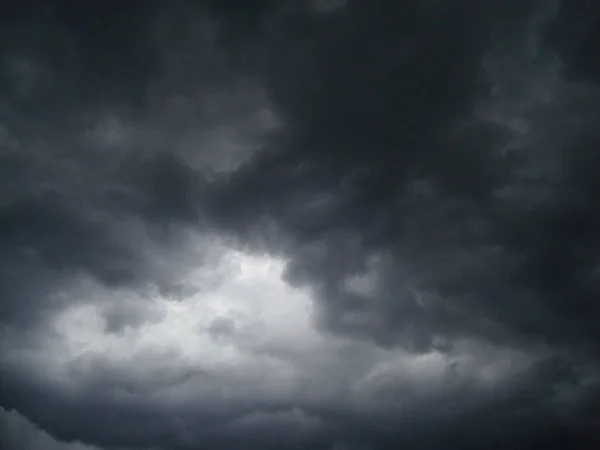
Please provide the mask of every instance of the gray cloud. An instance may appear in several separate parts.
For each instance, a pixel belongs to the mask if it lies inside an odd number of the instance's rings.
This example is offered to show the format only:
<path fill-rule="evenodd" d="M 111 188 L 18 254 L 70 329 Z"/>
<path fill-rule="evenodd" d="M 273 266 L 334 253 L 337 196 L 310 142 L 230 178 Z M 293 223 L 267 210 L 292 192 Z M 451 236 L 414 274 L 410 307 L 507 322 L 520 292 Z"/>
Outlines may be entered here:
<path fill-rule="evenodd" d="M 171 4 L 136 1 L 127 12 L 113 2 L 85 10 L 69 2 L 17 8 L 4 18 L 0 74 L 0 344 L 2 426 L 10 448 L 312 448 L 335 449 L 415 448 L 524 449 L 553 446 L 593 449 L 599 401 L 597 302 L 600 271 L 600 214 L 596 205 L 600 102 L 592 21 L 599 13 L 589 2 L 519 1 L 413 1 L 249 2 L 244 8 L 231 1 Z"/>

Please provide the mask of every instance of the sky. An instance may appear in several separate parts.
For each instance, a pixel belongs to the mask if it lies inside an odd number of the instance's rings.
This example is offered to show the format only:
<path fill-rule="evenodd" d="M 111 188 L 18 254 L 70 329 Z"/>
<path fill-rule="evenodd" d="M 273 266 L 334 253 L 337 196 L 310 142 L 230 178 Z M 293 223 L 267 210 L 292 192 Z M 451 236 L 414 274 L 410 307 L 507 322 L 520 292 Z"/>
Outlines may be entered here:
<path fill-rule="evenodd" d="M 145 0 L 88 2 L 27 0 L 2 8 L 0 30 L 0 441 L 6 450 L 451 450 L 591 449 L 600 447 L 600 66 L 600 6 L 593 0 L 329 0 L 179 1 Z"/>

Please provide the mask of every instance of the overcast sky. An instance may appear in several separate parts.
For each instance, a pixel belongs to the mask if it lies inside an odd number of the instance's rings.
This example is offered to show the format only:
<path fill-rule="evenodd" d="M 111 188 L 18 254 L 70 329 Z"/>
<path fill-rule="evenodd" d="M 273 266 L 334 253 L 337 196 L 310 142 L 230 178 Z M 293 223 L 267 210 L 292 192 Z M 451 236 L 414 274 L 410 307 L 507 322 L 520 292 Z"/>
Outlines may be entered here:
<path fill-rule="evenodd" d="M 600 448 L 600 7 L 595 0 L 363 0 L 70 1 L 27 0 L 0 11 L 0 440 L 6 450 L 388 450 L 503 450 Z"/>

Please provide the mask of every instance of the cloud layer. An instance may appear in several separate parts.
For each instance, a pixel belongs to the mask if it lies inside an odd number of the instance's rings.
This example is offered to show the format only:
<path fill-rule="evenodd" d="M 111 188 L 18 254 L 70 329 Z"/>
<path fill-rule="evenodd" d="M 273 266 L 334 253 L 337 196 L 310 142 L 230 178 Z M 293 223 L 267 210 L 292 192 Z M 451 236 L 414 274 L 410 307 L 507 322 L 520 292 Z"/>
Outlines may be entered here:
<path fill-rule="evenodd" d="M 105 449 L 321 448 L 330 450 L 392 448 L 525 449 L 552 446 L 595 449 L 600 409 L 599 331 L 600 261 L 599 157 L 600 91 L 594 23 L 600 16 L 593 2 L 517 1 L 290 1 L 254 1 L 241 8 L 236 2 L 133 2 L 129 10 L 112 1 L 87 9 L 70 2 L 33 3 L 15 8 L 3 18 L 0 81 L 0 358 L 2 425 L 8 448 Z"/>

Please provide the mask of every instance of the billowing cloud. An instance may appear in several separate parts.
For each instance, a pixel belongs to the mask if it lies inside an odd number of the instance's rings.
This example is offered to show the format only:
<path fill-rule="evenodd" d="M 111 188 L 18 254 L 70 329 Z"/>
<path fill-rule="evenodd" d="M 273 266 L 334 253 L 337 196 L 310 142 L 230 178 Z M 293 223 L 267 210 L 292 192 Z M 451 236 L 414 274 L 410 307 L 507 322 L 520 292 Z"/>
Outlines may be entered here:
<path fill-rule="evenodd" d="M 16 8 L 3 19 L 0 76 L 0 360 L 2 433 L 8 436 L 8 448 L 123 449 L 323 448 L 327 450 L 393 448 L 524 449 L 549 447 L 596 448 L 600 413 L 599 331 L 600 255 L 599 165 L 600 75 L 591 57 L 600 49 L 593 36 L 599 12 L 590 2 L 524 1 L 356 1 L 212 2 L 134 2 L 129 9 L 111 1 L 87 9 L 68 2 Z"/>

